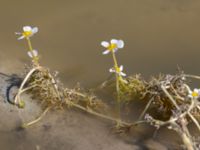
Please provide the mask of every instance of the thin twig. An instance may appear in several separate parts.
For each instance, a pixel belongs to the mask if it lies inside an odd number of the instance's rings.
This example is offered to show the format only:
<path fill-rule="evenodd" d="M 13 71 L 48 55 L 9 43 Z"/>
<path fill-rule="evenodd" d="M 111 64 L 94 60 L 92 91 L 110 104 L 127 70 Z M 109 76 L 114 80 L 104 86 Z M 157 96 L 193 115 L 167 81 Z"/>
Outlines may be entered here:
<path fill-rule="evenodd" d="M 149 101 L 145 107 L 145 108 L 139 117 L 139 120 L 141 120 L 145 114 L 147 110 L 150 106 L 154 99 L 154 97 L 152 97 Z"/>
<path fill-rule="evenodd" d="M 32 121 L 27 123 L 25 123 L 21 126 L 24 128 L 26 128 L 40 121 L 52 107 L 47 107 L 39 117 Z"/>
<path fill-rule="evenodd" d="M 171 87 L 176 96 L 176 98 L 181 99 L 179 100 L 184 101 L 185 99 L 179 95 L 177 91 L 176 90 L 172 84 Z"/>
<path fill-rule="evenodd" d="M 184 76 L 186 77 L 195 79 L 200 80 L 200 76 L 195 75 L 185 74 Z"/>
<path fill-rule="evenodd" d="M 166 95 L 171 101 L 173 103 L 177 110 L 181 110 L 180 109 L 175 100 L 174 99 L 165 88 L 162 84 L 161 87 L 161 88 Z"/>
<path fill-rule="evenodd" d="M 193 141 L 191 140 L 191 136 L 186 125 L 185 124 L 184 119 L 181 119 L 181 127 L 175 123 L 174 122 L 174 126 L 176 124 L 178 129 L 176 130 L 179 134 L 181 137 L 183 142 L 187 149 L 188 150 L 195 150 L 194 147 Z"/>
<path fill-rule="evenodd" d="M 48 72 L 48 74 L 51 79 L 51 81 L 53 85 L 55 91 L 59 99 L 62 100 L 62 98 L 60 94 L 59 89 L 56 83 L 56 81 L 52 75 Z"/>
<path fill-rule="evenodd" d="M 70 101 L 66 101 L 67 104 L 71 106 L 75 106 L 74 107 L 84 111 L 90 114 L 97 116 L 101 118 L 115 122 L 117 122 L 121 125 L 130 126 L 135 126 L 142 123 L 146 123 L 146 121 L 142 120 L 143 121 L 139 121 L 132 123 L 128 123 L 118 119 L 119 118 L 114 118 L 107 115 L 104 115 L 100 113 L 93 111 L 92 109 L 86 108 L 78 104 L 74 103 Z"/>
<path fill-rule="evenodd" d="M 189 112 L 188 113 L 189 117 L 190 117 L 197 127 L 200 132 L 200 126 L 198 122 L 194 116 Z"/>
<path fill-rule="evenodd" d="M 19 94 L 21 95 L 22 94 L 25 92 L 27 92 L 27 91 L 32 89 L 40 85 L 32 85 L 34 86 L 30 86 L 21 90 Z"/>

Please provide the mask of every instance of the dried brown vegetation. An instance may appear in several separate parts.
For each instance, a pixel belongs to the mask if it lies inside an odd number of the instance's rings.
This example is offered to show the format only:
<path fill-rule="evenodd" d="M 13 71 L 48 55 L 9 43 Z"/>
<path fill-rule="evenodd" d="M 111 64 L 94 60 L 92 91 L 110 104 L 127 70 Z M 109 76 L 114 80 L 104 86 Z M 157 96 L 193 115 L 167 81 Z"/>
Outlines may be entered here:
<path fill-rule="evenodd" d="M 145 101 L 146 105 L 143 112 L 138 118 L 138 122 L 126 122 L 121 119 L 115 118 L 106 113 L 106 109 L 112 109 L 101 100 L 97 98 L 94 94 L 85 91 L 78 86 L 73 89 L 65 88 L 58 79 L 56 75 L 52 75 L 49 69 L 40 66 L 34 67 L 27 73 L 15 98 L 16 105 L 22 103 L 19 96 L 25 92 L 29 92 L 33 97 L 40 104 L 44 111 L 39 117 L 32 121 L 23 125 L 23 127 L 27 127 L 37 122 L 51 109 L 77 108 L 99 117 L 119 123 L 117 129 L 119 132 L 128 131 L 129 128 L 142 123 L 148 123 L 154 126 L 158 129 L 161 127 L 166 127 L 173 130 L 179 134 L 183 142 L 186 149 L 194 150 L 199 148 L 199 139 L 190 134 L 188 127 L 189 124 L 193 123 L 200 132 L 199 118 L 200 106 L 199 98 L 191 98 L 187 96 L 191 90 L 187 82 L 188 78 L 193 78 L 200 79 L 200 77 L 181 73 L 177 75 L 161 75 L 157 78 L 153 78 L 147 82 L 138 75 L 132 76 L 125 78 L 126 84 L 120 85 L 120 100 L 128 104 L 132 101 Z M 109 81 L 102 86 L 107 87 L 109 86 L 114 88 L 115 83 L 113 81 Z"/>

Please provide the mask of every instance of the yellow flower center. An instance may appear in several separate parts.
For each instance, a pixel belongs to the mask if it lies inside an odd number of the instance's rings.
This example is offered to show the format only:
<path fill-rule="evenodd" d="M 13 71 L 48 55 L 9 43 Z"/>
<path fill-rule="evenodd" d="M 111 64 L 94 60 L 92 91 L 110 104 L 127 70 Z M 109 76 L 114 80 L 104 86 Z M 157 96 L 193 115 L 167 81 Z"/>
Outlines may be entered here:
<path fill-rule="evenodd" d="M 24 33 L 23 31 L 23 36 L 28 37 L 32 34 L 32 31 L 25 31 Z"/>
<path fill-rule="evenodd" d="M 116 69 L 116 73 L 120 73 L 121 71 L 119 67 L 114 68 Z"/>
<path fill-rule="evenodd" d="M 117 49 L 117 45 L 115 44 L 110 44 L 110 47 L 109 45 L 108 50 L 113 51 L 116 47 Z"/>
<path fill-rule="evenodd" d="M 196 92 L 192 92 L 192 96 L 194 97 L 198 97 L 199 94 Z"/>

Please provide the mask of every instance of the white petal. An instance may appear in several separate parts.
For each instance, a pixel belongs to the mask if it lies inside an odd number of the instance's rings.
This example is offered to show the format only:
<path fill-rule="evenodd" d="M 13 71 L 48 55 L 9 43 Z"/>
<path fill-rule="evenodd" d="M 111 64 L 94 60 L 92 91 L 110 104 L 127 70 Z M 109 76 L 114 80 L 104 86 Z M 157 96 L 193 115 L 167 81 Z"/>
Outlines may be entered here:
<path fill-rule="evenodd" d="M 112 73 L 116 71 L 112 68 L 110 68 L 109 71 L 110 72 Z"/>
<path fill-rule="evenodd" d="M 123 48 L 124 46 L 124 41 L 122 40 L 118 40 L 117 45 L 118 48 Z"/>
<path fill-rule="evenodd" d="M 103 41 L 102 40 L 101 45 L 106 48 L 109 47 L 110 43 L 109 45 L 109 42 L 105 41 Z"/>
<path fill-rule="evenodd" d="M 38 27 L 34 27 L 32 30 L 33 35 L 34 34 L 38 32 Z"/>
<path fill-rule="evenodd" d="M 109 53 L 110 51 L 111 50 L 106 50 L 101 54 L 105 55 Z"/>
<path fill-rule="evenodd" d="M 32 58 L 33 57 L 32 52 L 28 51 L 27 53 L 30 58 Z"/>
<path fill-rule="evenodd" d="M 23 31 L 32 31 L 32 28 L 29 26 L 24 26 L 23 29 Z"/>
<path fill-rule="evenodd" d="M 37 57 L 38 55 L 38 51 L 36 50 L 31 50 L 33 51 L 28 51 L 27 53 L 29 57 L 34 58 L 32 57 Z"/>
<path fill-rule="evenodd" d="M 114 39 L 112 39 L 111 42 L 111 44 L 117 44 L 118 42 L 118 40 Z"/>
<path fill-rule="evenodd" d="M 33 50 L 32 52 L 35 57 L 38 56 L 38 51 L 37 50 Z"/>
<path fill-rule="evenodd" d="M 127 75 L 123 72 L 120 72 L 121 77 L 122 76 L 126 76 Z"/>
<path fill-rule="evenodd" d="M 199 93 L 199 91 L 196 87 L 194 90 L 195 93 Z"/>
<path fill-rule="evenodd" d="M 123 65 L 120 66 L 120 71 L 123 71 Z"/>
<path fill-rule="evenodd" d="M 17 39 L 20 40 L 25 38 L 25 36 L 21 36 Z"/>

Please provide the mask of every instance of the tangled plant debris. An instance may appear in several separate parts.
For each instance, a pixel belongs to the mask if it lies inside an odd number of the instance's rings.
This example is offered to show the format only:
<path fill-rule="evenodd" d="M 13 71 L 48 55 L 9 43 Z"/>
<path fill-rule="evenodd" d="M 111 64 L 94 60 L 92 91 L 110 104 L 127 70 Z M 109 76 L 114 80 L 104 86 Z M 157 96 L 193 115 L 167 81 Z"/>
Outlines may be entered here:
<path fill-rule="evenodd" d="M 29 47 L 28 54 L 32 61 L 32 64 L 20 85 L 18 92 L 15 97 L 14 103 L 13 104 L 21 108 L 25 107 L 25 103 L 20 98 L 23 93 L 27 92 L 31 94 L 36 101 L 37 99 L 44 112 L 37 118 L 29 123 L 22 124 L 24 128 L 28 127 L 41 120 L 50 109 L 59 109 L 67 107 L 74 107 L 94 115 L 111 121 L 117 124 L 116 129 L 120 132 L 127 131 L 132 127 L 141 123 L 147 123 L 157 128 L 165 127 L 178 133 L 183 142 L 185 149 L 192 150 L 196 150 L 200 149 L 200 137 L 192 135 L 189 128 L 188 129 L 189 124 L 194 124 L 200 133 L 199 115 L 200 117 L 200 89 L 196 89 L 192 90 L 189 85 L 188 80 L 195 79 L 200 81 L 200 76 L 190 75 L 181 72 L 176 75 L 162 75 L 153 78 L 149 81 L 146 81 L 139 75 L 125 77 L 126 75 L 123 71 L 123 66 L 118 64 L 115 54 L 118 50 L 124 47 L 124 41 L 113 39 L 109 42 L 104 41 L 100 44 L 107 49 L 102 53 L 105 54 L 111 53 L 114 64 L 109 71 L 115 74 L 115 80 L 106 81 L 103 85 L 105 87 L 111 87 L 116 89 L 113 94 L 116 95 L 118 114 L 116 118 L 110 115 L 108 109 L 115 109 L 110 107 L 91 92 L 86 92 L 79 86 L 73 89 L 64 88 L 64 87 L 57 77 L 57 73 L 53 73 L 47 68 L 40 65 L 38 51 L 32 48 L 31 42 L 30 38 L 39 31 L 37 27 L 24 26 L 22 33 L 15 33 L 20 36 L 18 39 L 26 39 Z M 140 116 L 138 116 L 138 121 L 134 122 L 128 122 L 124 121 L 120 114 L 120 108 L 121 102 L 129 103 L 136 100 L 145 102 L 146 104 Z"/>

